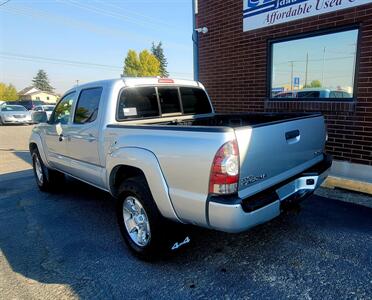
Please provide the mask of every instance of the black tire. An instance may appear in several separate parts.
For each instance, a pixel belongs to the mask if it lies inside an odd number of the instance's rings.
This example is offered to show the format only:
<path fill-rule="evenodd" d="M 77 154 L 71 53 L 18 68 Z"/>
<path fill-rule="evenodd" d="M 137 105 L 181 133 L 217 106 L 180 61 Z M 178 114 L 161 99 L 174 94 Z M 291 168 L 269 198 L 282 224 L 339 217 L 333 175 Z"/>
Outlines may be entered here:
<path fill-rule="evenodd" d="M 44 164 L 37 149 L 34 149 L 31 154 L 32 156 L 32 162 L 35 179 L 38 186 L 40 190 L 44 192 L 48 192 L 55 191 L 64 181 L 64 174 L 54 170 L 47 168 Z M 39 177 L 41 171 L 42 178 Z M 39 163 L 40 168 L 37 167 Z"/>
<path fill-rule="evenodd" d="M 170 232 L 169 223 L 160 213 L 155 203 L 145 179 L 141 177 L 136 177 L 125 180 L 121 185 L 119 191 L 119 196 L 117 201 L 116 210 L 119 227 L 125 242 L 131 251 L 138 257 L 143 260 L 150 261 L 158 259 L 162 257 L 170 251 L 171 247 L 171 237 L 166 234 Z M 124 222 L 124 210 L 123 206 L 125 200 L 134 197 L 140 203 L 145 212 L 149 224 L 150 232 L 149 242 L 143 246 L 138 245 L 131 237 Z M 167 231 L 163 230 L 166 226 L 169 227 Z"/>
<path fill-rule="evenodd" d="M 0 118 L 0 126 L 4 125 L 1 117 Z"/>

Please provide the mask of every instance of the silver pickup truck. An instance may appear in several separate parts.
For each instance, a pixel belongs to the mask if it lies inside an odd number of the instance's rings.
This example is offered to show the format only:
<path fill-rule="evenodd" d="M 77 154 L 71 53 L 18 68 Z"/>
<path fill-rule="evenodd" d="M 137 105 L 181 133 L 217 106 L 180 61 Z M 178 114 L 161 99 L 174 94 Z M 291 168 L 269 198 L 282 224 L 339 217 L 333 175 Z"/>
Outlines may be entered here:
<path fill-rule="evenodd" d="M 324 154 L 326 135 L 324 120 L 321 114 L 257 113 L 221 114 L 215 113 L 205 89 L 199 82 L 158 78 L 122 78 L 84 84 L 70 90 L 62 97 L 48 121 L 42 111 L 38 116 L 41 123 L 33 129 L 29 144 L 37 184 L 42 191 L 48 191 L 61 184 L 65 174 L 71 176 L 110 193 L 117 201 L 117 218 L 124 240 L 132 251 L 142 258 L 152 258 L 168 244 L 170 229 L 177 228 L 173 222 L 196 225 L 227 232 L 240 232 L 276 217 L 290 203 L 306 198 L 323 182 L 331 165 L 331 158 Z M 188 237 L 170 247 L 174 249 L 189 241 Z"/>

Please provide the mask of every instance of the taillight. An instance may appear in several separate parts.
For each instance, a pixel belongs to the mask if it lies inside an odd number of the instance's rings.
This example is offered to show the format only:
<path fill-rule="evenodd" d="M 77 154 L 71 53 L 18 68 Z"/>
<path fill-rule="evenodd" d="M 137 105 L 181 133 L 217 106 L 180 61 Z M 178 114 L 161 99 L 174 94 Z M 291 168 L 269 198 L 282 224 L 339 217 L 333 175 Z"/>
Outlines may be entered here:
<path fill-rule="evenodd" d="M 209 186 L 209 194 L 231 194 L 237 192 L 238 188 L 239 172 L 239 152 L 237 142 L 238 141 L 234 140 L 226 143 L 218 150 L 214 158 L 211 170 Z"/>

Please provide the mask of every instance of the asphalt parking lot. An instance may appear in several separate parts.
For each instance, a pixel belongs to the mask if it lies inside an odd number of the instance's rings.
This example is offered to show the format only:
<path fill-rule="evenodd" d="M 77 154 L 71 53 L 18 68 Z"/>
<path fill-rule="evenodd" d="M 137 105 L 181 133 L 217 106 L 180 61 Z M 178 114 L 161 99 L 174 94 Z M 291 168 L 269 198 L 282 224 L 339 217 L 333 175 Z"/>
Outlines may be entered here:
<path fill-rule="evenodd" d="M 41 193 L 37 188 L 33 178 L 27 146 L 27 140 L 31 126 L 0 127 L 0 293 L 2 299 L 37 299 L 74 298 L 127 299 L 170 298 L 175 299 L 202 298 L 225 299 L 249 298 L 336 299 L 372 299 L 372 207 L 332 199 L 332 192 L 329 197 L 314 196 L 303 203 L 301 209 L 283 214 L 271 222 L 257 227 L 245 233 L 233 235 L 197 228 L 191 228 L 192 243 L 188 248 L 167 260 L 151 263 L 140 262 L 130 254 L 121 239 L 114 215 L 114 205 L 109 195 L 74 180 L 67 180 L 61 192 L 54 194 Z"/>

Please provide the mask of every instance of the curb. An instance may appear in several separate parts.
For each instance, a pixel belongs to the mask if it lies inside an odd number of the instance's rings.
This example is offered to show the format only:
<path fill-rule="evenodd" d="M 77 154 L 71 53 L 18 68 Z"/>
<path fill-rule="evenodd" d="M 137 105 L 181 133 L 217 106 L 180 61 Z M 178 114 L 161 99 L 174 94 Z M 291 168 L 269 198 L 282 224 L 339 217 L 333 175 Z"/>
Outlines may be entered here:
<path fill-rule="evenodd" d="M 367 194 L 372 195 L 372 183 L 370 183 L 354 180 L 342 178 L 340 177 L 328 176 L 327 178 L 322 185 L 322 187 L 329 188 L 329 189 L 340 188 L 357 192 L 359 192 Z"/>

